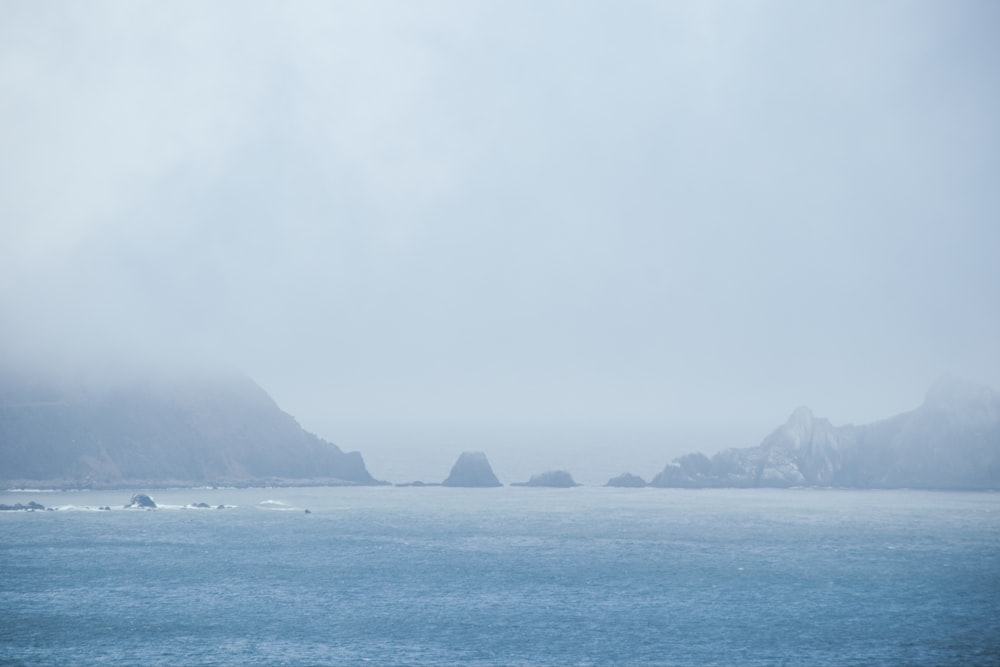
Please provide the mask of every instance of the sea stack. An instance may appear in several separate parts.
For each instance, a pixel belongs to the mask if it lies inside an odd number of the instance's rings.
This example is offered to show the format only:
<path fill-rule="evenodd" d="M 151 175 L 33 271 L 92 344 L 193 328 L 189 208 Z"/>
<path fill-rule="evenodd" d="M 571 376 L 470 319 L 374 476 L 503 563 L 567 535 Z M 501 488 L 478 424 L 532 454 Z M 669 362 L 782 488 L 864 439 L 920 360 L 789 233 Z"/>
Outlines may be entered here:
<path fill-rule="evenodd" d="M 443 482 L 443 486 L 454 487 L 497 487 L 502 486 L 492 469 L 484 452 L 463 452 L 452 468 L 448 478 Z"/>

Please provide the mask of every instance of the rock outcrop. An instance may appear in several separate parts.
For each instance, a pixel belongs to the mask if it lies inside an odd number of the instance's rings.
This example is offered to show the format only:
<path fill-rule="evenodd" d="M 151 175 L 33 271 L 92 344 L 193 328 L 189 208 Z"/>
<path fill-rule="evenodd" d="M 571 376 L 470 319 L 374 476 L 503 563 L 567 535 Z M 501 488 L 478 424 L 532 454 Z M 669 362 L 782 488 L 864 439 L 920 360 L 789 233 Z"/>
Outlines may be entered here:
<path fill-rule="evenodd" d="M 441 485 L 449 487 L 498 487 L 502 485 L 495 475 L 484 452 L 463 452 L 452 468 L 448 477 Z"/>
<path fill-rule="evenodd" d="M 130 503 L 124 507 L 129 508 L 138 508 L 155 509 L 157 506 L 153 499 L 149 495 L 137 493 L 131 496 Z"/>
<path fill-rule="evenodd" d="M 43 505 L 34 501 L 29 501 L 27 504 L 17 503 L 13 505 L 4 504 L 0 504 L 0 511 L 45 511 L 46 507 Z"/>
<path fill-rule="evenodd" d="M 913 411 L 867 425 L 834 427 L 828 420 L 815 417 L 807 408 L 796 409 L 787 421 L 755 447 L 722 451 L 710 458 L 698 453 L 677 458 L 649 483 L 661 487 L 760 487 L 831 486 L 863 488 L 1000 489 L 1000 398 L 988 388 L 980 387 L 952 378 L 945 378 L 933 386 L 922 405 Z"/>
<path fill-rule="evenodd" d="M 609 480 L 605 486 L 612 487 L 621 487 L 638 488 L 647 486 L 646 481 L 641 477 L 627 472 Z"/>
<path fill-rule="evenodd" d="M 547 487 L 564 488 L 578 486 L 568 471 L 557 470 L 555 471 L 547 471 L 533 476 L 526 482 L 512 484 L 512 486 Z"/>

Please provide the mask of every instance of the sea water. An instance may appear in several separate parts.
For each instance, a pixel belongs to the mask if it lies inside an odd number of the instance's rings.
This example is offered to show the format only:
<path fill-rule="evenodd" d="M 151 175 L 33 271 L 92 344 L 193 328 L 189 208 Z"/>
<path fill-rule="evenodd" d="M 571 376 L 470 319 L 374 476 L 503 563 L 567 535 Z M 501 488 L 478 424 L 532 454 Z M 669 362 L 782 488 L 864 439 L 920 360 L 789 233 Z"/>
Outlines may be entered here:
<path fill-rule="evenodd" d="M 161 508 L 148 511 L 122 508 L 129 492 L 0 493 L 0 503 L 37 501 L 57 512 L 0 512 L 0 664 L 25 665 L 1000 665 L 1000 494 L 845 490 L 679 490 L 584 487 L 561 489 L 344 488 L 193 489 L 150 492 Z M 196 501 L 225 509 L 191 509 Z"/>

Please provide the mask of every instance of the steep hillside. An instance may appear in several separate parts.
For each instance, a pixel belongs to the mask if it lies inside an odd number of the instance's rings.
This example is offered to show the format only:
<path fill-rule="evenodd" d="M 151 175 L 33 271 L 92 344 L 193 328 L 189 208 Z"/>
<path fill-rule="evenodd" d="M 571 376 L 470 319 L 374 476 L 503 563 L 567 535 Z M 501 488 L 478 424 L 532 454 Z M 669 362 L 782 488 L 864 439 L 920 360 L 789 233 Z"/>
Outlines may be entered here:
<path fill-rule="evenodd" d="M 22 372 L 0 372 L 0 485 L 120 486 L 133 483 L 164 484 L 231 484 L 275 482 L 344 483 L 375 484 L 359 453 L 348 453 L 304 430 L 249 378 L 234 372 L 148 374 L 109 381 L 57 378 Z"/>

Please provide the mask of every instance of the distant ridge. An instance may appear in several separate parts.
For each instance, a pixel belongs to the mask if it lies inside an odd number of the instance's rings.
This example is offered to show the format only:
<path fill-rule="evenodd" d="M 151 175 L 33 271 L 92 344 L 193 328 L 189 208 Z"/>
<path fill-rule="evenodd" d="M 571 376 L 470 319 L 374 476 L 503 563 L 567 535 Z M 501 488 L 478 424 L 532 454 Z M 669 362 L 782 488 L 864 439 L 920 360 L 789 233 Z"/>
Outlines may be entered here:
<path fill-rule="evenodd" d="M 91 487 L 295 484 L 379 484 L 369 473 L 359 452 L 347 452 L 302 429 L 292 416 L 282 411 L 266 392 L 244 374 L 228 371 L 189 373 L 143 373 L 102 382 L 60 378 L 5 370 L 0 371 L 0 484 L 6 487 Z"/>
<path fill-rule="evenodd" d="M 794 411 L 787 421 L 755 447 L 721 451 L 710 458 L 697 452 L 674 459 L 649 484 L 655 487 L 764 487 L 825 486 L 863 488 L 1000 489 L 1000 398 L 990 389 L 948 376 L 933 384 L 923 404 L 914 410 L 867 425 L 837 427 L 803 407 Z"/>

